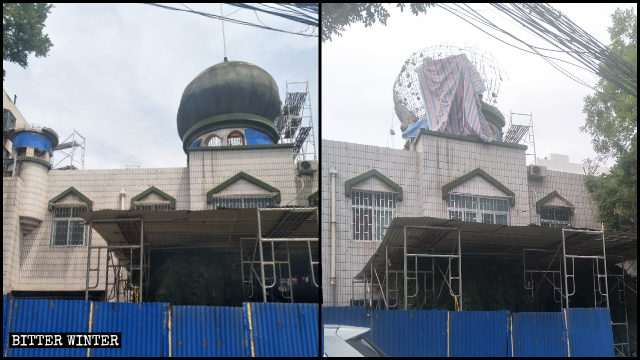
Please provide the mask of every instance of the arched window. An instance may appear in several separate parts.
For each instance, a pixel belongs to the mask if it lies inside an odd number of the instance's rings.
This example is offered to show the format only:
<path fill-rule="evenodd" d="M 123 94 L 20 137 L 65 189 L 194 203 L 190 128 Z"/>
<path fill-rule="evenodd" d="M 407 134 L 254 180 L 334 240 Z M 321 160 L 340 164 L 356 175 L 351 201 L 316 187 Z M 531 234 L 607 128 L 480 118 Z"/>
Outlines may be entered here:
<path fill-rule="evenodd" d="M 221 139 L 218 137 L 214 135 L 215 136 L 210 137 L 207 142 L 206 144 L 208 144 L 205 146 L 213 147 L 220 146 L 221 144 Z"/>
<path fill-rule="evenodd" d="M 227 139 L 228 141 L 228 145 L 231 146 L 239 146 L 244 145 L 244 138 L 243 134 L 239 131 L 234 131 L 229 134 L 229 135 Z"/>

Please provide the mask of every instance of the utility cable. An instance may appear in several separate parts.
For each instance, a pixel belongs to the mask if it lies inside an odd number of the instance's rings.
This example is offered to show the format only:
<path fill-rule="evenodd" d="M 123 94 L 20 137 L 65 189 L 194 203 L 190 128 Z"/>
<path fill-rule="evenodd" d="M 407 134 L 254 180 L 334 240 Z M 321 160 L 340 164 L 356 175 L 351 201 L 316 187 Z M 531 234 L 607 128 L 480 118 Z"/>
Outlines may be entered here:
<path fill-rule="evenodd" d="M 276 31 L 290 34 L 299 35 L 307 37 L 316 37 L 319 35 L 300 33 L 302 32 L 294 32 L 290 31 L 261 25 L 227 17 L 222 17 L 218 15 L 208 13 L 199 11 L 181 9 L 170 6 L 163 5 L 152 3 L 142 3 L 146 5 L 158 7 L 169 10 L 192 13 L 199 15 L 218 20 L 225 20 L 232 23 L 256 27 L 262 29 Z"/>
<path fill-rule="evenodd" d="M 224 58 L 224 62 L 227 62 L 228 60 L 226 50 L 226 42 L 224 26 L 224 18 L 222 6 L 222 3 L 220 3 L 220 9 L 221 15 L 222 21 L 221 19 L 222 29 L 223 40 Z"/>

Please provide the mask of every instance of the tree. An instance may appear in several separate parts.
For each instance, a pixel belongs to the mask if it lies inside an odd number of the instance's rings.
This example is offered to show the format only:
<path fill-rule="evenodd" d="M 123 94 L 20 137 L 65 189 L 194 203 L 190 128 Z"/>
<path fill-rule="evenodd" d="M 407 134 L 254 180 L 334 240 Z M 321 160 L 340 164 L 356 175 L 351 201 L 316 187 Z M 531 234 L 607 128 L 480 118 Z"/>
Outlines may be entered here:
<path fill-rule="evenodd" d="M 7 61 L 16 63 L 24 68 L 28 65 L 28 56 L 34 52 L 36 57 L 46 57 L 52 45 L 48 35 L 43 33 L 44 24 L 53 5 L 44 3 L 3 3 L 3 61 Z M 3 71 L 3 80 L 5 73 L 4 68 Z"/>
<path fill-rule="evenodd" d="M 598 207 L 598 212 L 597 216 L 598 220 L 604 224 L 606 228 L 613 229 L 619 229 L 624 225 L 630 225 L 634 230 L 637 229 L 637 136 L 632 142 L 629 150 L 619 157 L 617 162 L 608 174 L 603 174 L 599 176 L 589 175 L 585 178 L 585 184 L 591 197 L 596 203 Z"/>
<path fill-rule="evenodd" d="M 362 22 L 367 27 L 371 26 L 377 21 L 386 26 L 386 21 L 390 15 L 384 6 L 387 4 L 375 3 L 323 3 L 322 8 L 322 41 L 331 41 L 332 35 L 341 36 L 346 27 L 357 22 Z M 430 3 L 411 3 L 409 6 L 413 14 L 417 15 L 421 13 L 426 13 L 428 8 L 435 4 Z M 405 5 L 401 2 L 396 5 L 403 11 Z"/>
<path fill-rule="evenodd" d="M 608 174 L 596 176 L 591 171 L 584 180 L 589 193 L 598 206 L 597 218 L 608 228 L 618 229 L 625 223 L 637 228 L 637 97 L 627 94 L 612 82 L 601 77 L 596 86 L 597 93 L 586 96 L 583 111 L 586 115 L 585 125 L 580 130 L 592 136 L 592 143 L 598 157 L 596 163 L 608 159 L 615 159 L 616 163 Z M 612 16 L 612 26 L 608 28 L 611 40 L 610 48 L 632 66 L 637 72 L 637 17 L 634 11 L 618 9 Z M 600 67 L 610 67 L 606 60 Z"/>

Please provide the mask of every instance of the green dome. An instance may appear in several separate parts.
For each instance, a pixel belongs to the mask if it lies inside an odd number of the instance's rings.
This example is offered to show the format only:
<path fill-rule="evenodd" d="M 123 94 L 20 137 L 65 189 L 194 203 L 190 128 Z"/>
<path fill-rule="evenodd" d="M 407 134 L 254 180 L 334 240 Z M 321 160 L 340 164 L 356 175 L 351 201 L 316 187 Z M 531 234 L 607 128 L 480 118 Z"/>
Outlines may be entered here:
<path fill-rule="evenodd" d="M 482 101 L 482 107 L 481 111 L 485 118 L 487 120 L 494 125 L 499 129 L 502 129 L 505 125 L 505 118 L 498 108 Z"/>
<path fill-rule="evenodd" d="M 250 128 L 262 131 L 269 135 L 275 142 L 279 138 L 273 122 L 280 112 L 281 102 L 277 85 L 272 76 L 260 67 L 246 62 L 234 61 L 228 61 L 210 67 L 200 73 L 188 84 L 183 93 L 177 115 L 177 126 L 179 135 L 183 142 L 183 148 L 187 148 L 194 139 L 207 132 L 222 128 Z"/>

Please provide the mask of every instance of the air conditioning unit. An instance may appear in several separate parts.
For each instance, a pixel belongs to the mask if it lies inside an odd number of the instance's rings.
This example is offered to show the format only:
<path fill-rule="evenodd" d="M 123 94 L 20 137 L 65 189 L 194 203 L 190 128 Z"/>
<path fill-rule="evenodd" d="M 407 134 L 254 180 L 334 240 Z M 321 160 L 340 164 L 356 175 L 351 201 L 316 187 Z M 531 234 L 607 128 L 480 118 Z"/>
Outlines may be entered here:
<path fill-rule="evenodd" d="M 544 178 L 546 175 L 546 171 L 547 171 L 546 167 L 537 165 L 529 165 L 528 168 L 528 174 L 529 178 L 540 179 Z"/>
<path fill-rule="evenodd" d="M 312 173 L 318 170 L 318 165 L 317 161 L 313 160 L 302 160 L 298 162 L 298 170 L 299 174 L 314 174 Z"/>

